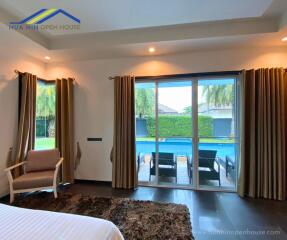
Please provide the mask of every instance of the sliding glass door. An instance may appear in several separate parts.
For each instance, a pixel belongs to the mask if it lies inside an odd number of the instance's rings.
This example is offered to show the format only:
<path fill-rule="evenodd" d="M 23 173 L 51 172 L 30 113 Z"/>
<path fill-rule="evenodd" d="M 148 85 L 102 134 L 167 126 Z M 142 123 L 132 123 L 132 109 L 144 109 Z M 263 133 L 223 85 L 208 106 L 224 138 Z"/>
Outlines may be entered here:
<path fill-rule="evenodd" d="M 156 82 L 149 82 L 145 83 L 136 83 L 135 90 L 135 102 L 136 124 L 136 156 L 138 175 L 138 182 L 153 184 L 151 185 L 157 184 L 156 171 L 155 164 L 152 162 L 156 160 L 152 158 L 152 153 L 156 153 L 156 87 Z"/>
<path fill-rule="evenodd" d="M 198 135 L 199 139 L 198 146 L 198 166 L 199 188 L 212 188 L 235 189 L 237 176 L 237 161 L 238 137 L 236 125 L 237 121 L 236 90 L 236 78 L 212 78 L 210 79 L 198 79 L 198 97 L 197 101 L 198 111 Z"/>
<path fill-rule="evenodd" d="M 146 82 L 137 82 L 135 91 L 136 113 L 136 141 L 138 177 L 140 184 L 146 185 L 193 188 L 198 189 L 221 189 L 235 190 L 236 186 L 237 172 L 238 146 L 239 138 L 237 133 L 238 115 L 236 77 L 220 77 L 212 79 L 163 79 Z"/>
<path fill-rule="evenodd" d="M 192 81 L 188 80 L 179 80 L 175 81 L 158 81 L 158 88 L 157 114 L 158 138 L 158 185 L 188 185 L 192 184 L 192 176 L 190 176 L 187 170 L 187 164 L 192 154 Z"/>

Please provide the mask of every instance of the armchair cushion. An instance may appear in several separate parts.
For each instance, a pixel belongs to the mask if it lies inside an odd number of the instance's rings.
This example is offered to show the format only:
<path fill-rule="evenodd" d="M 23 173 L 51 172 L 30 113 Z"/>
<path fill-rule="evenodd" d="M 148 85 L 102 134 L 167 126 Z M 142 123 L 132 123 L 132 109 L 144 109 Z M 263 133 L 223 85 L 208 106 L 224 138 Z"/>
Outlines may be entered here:
<path fill-rule="evenodd" d="M 34 150 L 28 152 L 27 160 L 26 169 L 25 169 L 27 173 L 31 172 L 42 171 L 54 170 L 58 161 L 60 160 L 60 154 L 58 149 L 53 149 L 51 150 L 40 150 L 42 151 L 36 150 L 38 151 Z"/>
<path fill-rule="evenodd" d="M 36 188 L 43 187 L 53 186 L 53 182 L 54 172 L 56 171 L 41 171 L 37 172 L 31 172 L 23 175 L 15 179 L 13 183 L 13 187 L 15 190 L 24 189 Z"/>

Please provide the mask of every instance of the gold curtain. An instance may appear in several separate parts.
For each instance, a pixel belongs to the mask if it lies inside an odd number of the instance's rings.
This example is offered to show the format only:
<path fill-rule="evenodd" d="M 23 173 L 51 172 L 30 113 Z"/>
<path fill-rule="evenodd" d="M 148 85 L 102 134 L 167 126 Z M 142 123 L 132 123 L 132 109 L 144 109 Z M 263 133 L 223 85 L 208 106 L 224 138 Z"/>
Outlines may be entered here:
<path fill-rule="evenodd" d="M 287 74 L 285 69 L 274 68 L 276 69 L 267 69 L 249 70 L 243 72 L 241 101 L 242 107 L 241 118 L 241 155 L 240 174 L 238 190 L 241 196 L 247 196 L 255 198 L 264 198 L 282 200 L 286 200 L 286 153 L 287 101 Z"/>
<path fill-rule="evenodd" d="M 61 157 L 64 158 L 62 170 L 62 181 L 65 182 L 73 183 L 74 179 L 74 95 L 74 90 L 73 79 L 69 78 L 67 79 L 57 79 L 56 82 L 56 147 L 61 151 Z"/>
<path fill-rule="evenodd" d="M 28 151 L 34 149 L 35 139 L 35 126 L 36 104 L 36 99 L 37 77 L 29 73 L 20 73 L 19 76 L 19 85 L 20 83 L 19 90 L 20 88 L 19 95 L 19 121 L 17 138 L 16 153 L 16 164 L 22 162 L 25 158 Z M 15 171 L 15 176 L 19 176 L 20 172 L 18 168 Z"/>
<path fill-rule="evenodd" d="M 112 157 L 113 165 L 113 177 L 112 186 L 115 188 L 122 188 L 129 189 L 137 187 L 136 161 L 135 132 L 135 96 L 134 89 L 135 81 L 134 77 L 128 76 L 123 76 L 121 77 L 116 77 L 114 81 L 114 132 L 113 153 Z"/>

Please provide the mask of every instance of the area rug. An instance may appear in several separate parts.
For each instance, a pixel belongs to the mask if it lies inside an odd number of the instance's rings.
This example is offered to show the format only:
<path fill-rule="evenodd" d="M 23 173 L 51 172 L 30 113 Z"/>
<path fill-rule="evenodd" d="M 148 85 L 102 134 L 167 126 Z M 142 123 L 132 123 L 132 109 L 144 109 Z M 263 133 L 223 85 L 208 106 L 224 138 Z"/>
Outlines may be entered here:
<path fill-rule="evenodd" d="M 149 201 L 141 201 L 124 198 L 104 198 L 91 195 L 72 194 L 66 193 L 59 194 L 58 198 L 54 199 L 52 193 L 44 192 L 40 192 L 17 198 L 13 205 L 16 206 L 26 208 L 52 211 L 76 214 L 105 219 L 114 223 L 120 230 L 126 240 L 143 239 L 143 240 L 170 239 L 182 239 L 186 240 L 193 239 L 191 228 L 190 217 L 188 208 L 184 205 L 164 203 Z"/>

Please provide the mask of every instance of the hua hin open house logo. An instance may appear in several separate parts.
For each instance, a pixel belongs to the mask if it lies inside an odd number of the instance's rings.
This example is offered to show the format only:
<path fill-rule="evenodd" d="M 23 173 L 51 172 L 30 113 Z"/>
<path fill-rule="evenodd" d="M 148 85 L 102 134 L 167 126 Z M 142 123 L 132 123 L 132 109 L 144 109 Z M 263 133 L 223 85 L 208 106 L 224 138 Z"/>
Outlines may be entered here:
<path fill-rule="evenodd" d="M 79 30 L 80 28 L 80 23 L 81 23 L 80 19 L 76 17 L 64 10 L 62 9 L 52 8 L 50 9 L 42 9 L 38 11 L 30 16 L 20 21 L 16 22 L 10 22 L 9 25 L 9 29 L 18 30 L 64 30 L 62 31 L 69 30 Z M 48 20 L 54 17 L 60 14 L 61 14 L 68 18 L 71 22 L 71 24 L 50 24 L 49 25 Z"/>

